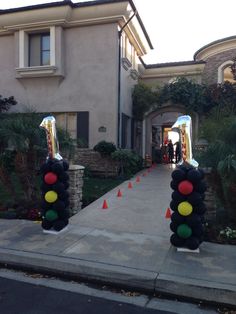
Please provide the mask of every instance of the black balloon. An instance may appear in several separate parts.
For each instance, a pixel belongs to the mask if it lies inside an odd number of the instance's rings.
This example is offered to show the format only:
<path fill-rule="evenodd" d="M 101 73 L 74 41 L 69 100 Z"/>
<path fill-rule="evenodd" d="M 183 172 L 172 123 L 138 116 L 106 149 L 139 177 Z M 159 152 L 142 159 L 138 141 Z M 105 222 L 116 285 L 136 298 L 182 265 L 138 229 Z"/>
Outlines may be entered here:
<path fill-rule="evenodd" d="M 198 214 L 194 213 L 192 213 L 192 214 L 186 217 L 186 222 L 191 228 L 195 226 L 199 226 L 197 225 L 201 224 L 201 218 Z"/>
<path fill-rule="evenodd" d="M 61 200 L 57 200 L 54 204 L 53 202 L 52 208 L 53 210 L 60 211 L 65 209 L 66 207 L 66 206 L 65 202 Z"/>
<path fill-rule="evenodd" d="M 184 224 L 186 220 L 186 218 L 178 213 L 179 212 L 173 212 L 171 216 L 171 221 L 179 225 L 182 224 Z"/>
<path fill-rule="evenodd" d="M 199 215 L 204 215 L 206 211 L 206 208 L 204 203 L 203 202 L 194 208 L 194 212 Z"/>
<path fill-rule="evenodd" d="M 69 169 L 69 165 L 68 161 L 64 160 L 63 161 L 63 165 L 64 171 L 67 171 Z"/>
<path fill-rule="evenodd" d="M 69 194 L 68 191 L 63 191 L 63 192 L 59 194 L 59 199 L 63 201 L 64 201 L 69 198 Z"/>
<path fill-rule="evenodd" d="M 53 223 L 45 219 L 43 219 L 42 224 L 41 224 L 43 229 L 48 230 L 50 230 L 52 228 L 53 224 Z"/>
<path fill-rule="evenodd" d="M 201 173 L 196 169 L 190 169 L 187 174 L 187 179 L 193 183 L 194 184 L 198 184 L 200 182 L 201 178 Z"/>
<path fill-rule="evenodd" d="M 177 211 L 178 209 L 178 205 L 179 203 L 173 200 L 170 202 L 170 207 L 172 211 Z"/>
<path fill-rule="evenodd" d="M 68 223 L 68 221 L 66 220 L 56 220 L 58 221 L 54 222 L 53 226 L 54 230 L 59 232 L 60 231 L 64 228 L 65 228 L 65 227 Z"/>
<path fill-rule="evenodd" d="M 177 191 L 174 191 L 172 194 L 172 199 L 177 202 L 180 203 L 186 200 L 187 198 L 186 196 Z"/>
<path fill-rule="evenodd" d="M 201 180 L 203 180 L 205 176 L 205 173 L 203 169 L 199 168 L 198 169 L 198 170 L 201 174 Z"/>
<path fill-rule="evenodd" d="M 173 171 L 172 174 L 172 179 L 178 183 L 183 180 L 186 179 L 186 172 L 180 169 L 177 169 Z"/>
<path fill-rule="evenodd" d="M 172 230 L 175 234 L 177 231 L 178 224 L 175 223 L 175 222 L 171 222 L 170 225 L 171 232 Z"/>
<path fill-rule="evenodd" d="M 57 183 L 53 185 L 53 190 L 57 192 L 58 193 L 63 193 L 65 190 L 65 185 L 61 182 L 57 182 Z"/>
<path fill-rule="evenodd" d="M 57 161 L 59 162 L 54 163 L 51 168 L 52 168 L 52 171 L 57 174 L 60 175 L 64 173 L 63 163 L 61 161 Z"/>
<path fill-rule="evenodd" d="M 171 235 L 170 241 L 173 246 L 179 247 L 183 247 L 185 244 L 185 239 L 178 237 L 178 235 L 174 233 L 174 234 Z"/>
<path fill-rule="evenodd" d="M 194 187 L 194 190 L 199 193 L 202 194 L 206 191 L 207 187 L 205 182 L 203 181 L 200 182 L 200 183 L 195 186 L 197 187 Z"/>
<path fill-rule="evenodd" d="M 47 210 L 51 209 L 52 205 L 51 204 L 47 202 L 43 199 L 41 202 L 41 207 L 43 210 Z"/>
<path fill-rule="evenodd" d="M 202 204 L 202 198 L 200 193 L 195 192 L 191 193 L 187 198 L 187 201 L 193 206 L 197 206 Z"/>
<path fill-rule="evenodd" d="M 49 163 L 45 163 L 41 165 L 40 169 L 40 173 L 43 174 L 47 173 L 47 172 L 51 171 L 51 165 Z"/>
<path fill-rule="evenodd" d="M 59 211 L 58 214 L 59 218 L 63 220 L 65 220 L 69 219 L 70 215 L 68 210 L 61 210 L 63 211 Z"/>
<path fill-rule="evenodd" d="M 40 189 L 41 187 L 41 189 L 44 193 L 50 191 L 51 190 L 51 186 L 43 182 L 41 185 Z"/>
<path fill-rule="evenodd" d="M 185 244 L 187 245 L 185 246 L 191 250 L 196 250 L 199 246 L 200 243 L 198 238 L 197 238 L 193 236 L 187 239 Z"/>
<path fill-rule="evenodd" d="M 174 180 L 172 180 L 170 184 L 170 186 L 173 190 L 177 190 L 178 188 L 178 182 Z"/>
<path fill-rule="evenodd" d="M 69 176 L 65 171 L 63 174 L 62 172 L 59 176 L 59 180 L 64 183 L 68 181 L 69 180 Z"/>
<path fill-rule="evenodd" d="M 204 231 L 204 229 L 202 225 L 203 224 L 200 224 L 196 226 L 192 229 L 193 233 L 193 237 L 194 236 L 198 238 L 202 236 Z"/>
<path fill-rule="evenodd" d="M 65 190 L 69 188 L 70 185 L 68 181 L 65 181 L 63 182 Z"/>

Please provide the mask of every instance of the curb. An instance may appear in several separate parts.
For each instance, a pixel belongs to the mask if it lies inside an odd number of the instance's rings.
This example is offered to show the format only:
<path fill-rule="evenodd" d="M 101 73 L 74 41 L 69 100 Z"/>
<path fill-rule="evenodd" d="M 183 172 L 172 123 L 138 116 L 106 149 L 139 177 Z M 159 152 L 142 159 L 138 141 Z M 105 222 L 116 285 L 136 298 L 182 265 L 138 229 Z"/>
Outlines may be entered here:
<path fill-rule="evenodd" d="M 163 274 L 159 274 L 155 272 L 148 271 L 115 265 L 89 261 L 80 259 L 76 259 L 44 254 L 13 250 L 0 248 L 0 264 L 19 269 L 35 271 L 54 275 L 65 278 L 83 280 L 92 283 L 107 284 L 119 287 L 127 288 L 148 293 L 158 293 L 181 297 L 187 299 L 202 301 L 208 303 L 215 303 L 230 306 L 236 306 L 236 287 L 232 285 L 221 284 L 199 280 Z"/>

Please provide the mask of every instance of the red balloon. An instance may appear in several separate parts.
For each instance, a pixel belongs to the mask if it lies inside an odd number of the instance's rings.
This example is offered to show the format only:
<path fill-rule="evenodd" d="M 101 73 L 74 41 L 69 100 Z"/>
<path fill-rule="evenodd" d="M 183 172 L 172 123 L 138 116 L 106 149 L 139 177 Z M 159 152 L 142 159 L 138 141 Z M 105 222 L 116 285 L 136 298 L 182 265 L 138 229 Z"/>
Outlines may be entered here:
<path fill-rule="evenodd" d="M 50 184 L 50 185 L 55 183 L 56 182 L 58 178 L 56 174 L 52 172 L 48 172 L 44 177 L 44 180 L 46 184 Z"/>
<path fill-rule="evenodd" d="M 190 181 L 186 180 L 185 180 L 181 182 L 180 182 L 178 186 L 178 190 L 181 194 L 186 195 L 188 195 L 192 193 L 193 189 L 193 185 Z"/>

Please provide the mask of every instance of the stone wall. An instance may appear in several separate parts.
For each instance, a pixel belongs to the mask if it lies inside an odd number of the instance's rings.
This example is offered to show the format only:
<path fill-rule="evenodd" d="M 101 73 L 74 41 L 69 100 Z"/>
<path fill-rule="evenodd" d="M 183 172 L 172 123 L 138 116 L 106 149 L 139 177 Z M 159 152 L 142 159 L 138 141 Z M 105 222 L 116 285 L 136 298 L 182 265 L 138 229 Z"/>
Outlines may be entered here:
<path fill-rule="evenodd" d="M 82 194 L 83 180 L 84 168 L 83 166 L 75 165 L 70 165 L 68 172 L 69 178 L 70 187 L 69 187 L 68 191 L 70 195 L 70 204 L 69 206 L 70 214 L 73 215 L 80 211 L 82 207 Z"/>
<path fill-rule="evenodd" d="M 212 184 L 211 171 L 210 169 L 206 168 L 204 168 L 205 177 L 205 181 L 207 185 L 207 189 L 205 193 L 205 198 L 204 202 L 206 206 L 207 210 L 205 216 L 205 217 L 207 221 L 214 221 L 216 217 L 216 212 L 217 208 L 216 201 L 216 197 L 214 189 Z"/>
<path fill-rule="evenodd" d="M 106 177 L 115 177 L 118 175 L 119 167 L 119 163 L 113 160 L 109 157 L 102 157 L 101 154 L 90 149 L 78 149 L 77 148 L 73 157 L 73 162 L 74 164 L 78 164 L 84 166 L 90 172 L 95 176 Z"/>
<path fill-rule="evenodd" d="M 212 56 L 208 58 L 203 72 L 202 79 L 203 83 L 208 84 L 213 84 L 218 82 L 218 68 L 226 61 L 231 60 L 235 57 L 236 53 L 236 49 L 230 49 L 232 50 L 225 51 Z"/>

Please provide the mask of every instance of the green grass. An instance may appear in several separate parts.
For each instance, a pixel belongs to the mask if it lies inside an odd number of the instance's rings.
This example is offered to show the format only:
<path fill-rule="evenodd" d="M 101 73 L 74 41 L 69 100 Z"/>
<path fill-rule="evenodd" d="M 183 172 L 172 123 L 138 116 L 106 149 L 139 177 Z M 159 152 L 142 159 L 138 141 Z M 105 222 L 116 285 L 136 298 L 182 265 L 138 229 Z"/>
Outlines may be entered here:
<path fill-rule="evenodd" d="M 125 180 L 121 179 L 103 178 L 86 177 L 84 178 L 83 193 L 83 207 L 87 206 L 89 204 L 97 199 L 120 184 Z"/>

